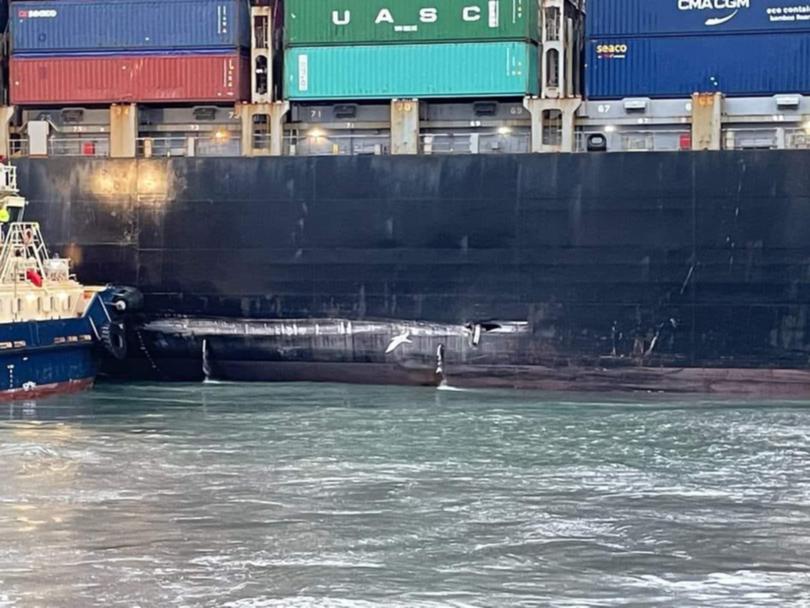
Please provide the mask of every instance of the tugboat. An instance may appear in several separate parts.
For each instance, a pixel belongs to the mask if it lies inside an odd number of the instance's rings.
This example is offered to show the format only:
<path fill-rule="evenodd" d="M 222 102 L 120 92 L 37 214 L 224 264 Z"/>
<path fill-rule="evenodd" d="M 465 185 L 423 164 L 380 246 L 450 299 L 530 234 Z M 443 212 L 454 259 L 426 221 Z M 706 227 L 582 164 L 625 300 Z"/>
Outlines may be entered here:
<path fill-rule="evenodd" d="M 122 313 L 137 304 L 138 293 L 126 288 L 84 286 L 70 273 L 70 259 L 50 255 L 45 245 L 38 223 L 22 221 L 27 200 L 17 190 L 16 167 L 0 164 L 0 400 L 27 399 L 58 393 L 73 392 L 88 388 L 94 383 L 100 350 L 120 359 L 126 357 L 126 344 Z"/>

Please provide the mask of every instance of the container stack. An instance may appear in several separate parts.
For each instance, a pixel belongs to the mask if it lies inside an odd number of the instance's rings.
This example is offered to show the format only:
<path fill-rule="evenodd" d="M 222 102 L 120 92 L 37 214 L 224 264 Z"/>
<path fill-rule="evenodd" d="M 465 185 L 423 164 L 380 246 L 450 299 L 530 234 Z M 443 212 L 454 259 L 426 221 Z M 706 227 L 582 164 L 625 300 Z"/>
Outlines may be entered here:
<path fill-rule="evenodd" d="M 353 100 L 413 97 L 424 98 L 503 97 L 537 94 L 539 87 L 538 57 L 539 23 L 539 0 L 437 0 L 428 4 L 404 0 L 285 0 L 285 97 L 294 100 Z"/>
<path fill-rule="evenodd" d="M 631 97 L 682 97 L 697 93 L 721 92 L 730 96 L 761 96 L 782 93 L 810 93 L 810 3 L 790 0 L 674 0 L 668 2 L 643 0 L 589 0 L 587 19 L 588 48 L 586 86 L 588 95 L 592 100 Z"/>
<path fill-rule="evenodd" d="M 249 64 L 245 54 L 250 44 L 248 0 L 56 0 L 47 3 L 29 0 L 11 3 L 10 27 L 12 53 L 10 63 L 10 101 L 18 105 L 106 104 L 121 102 L 165 103 L 220 102 L 232 103 L 247 98 L 249 91 Z"/>

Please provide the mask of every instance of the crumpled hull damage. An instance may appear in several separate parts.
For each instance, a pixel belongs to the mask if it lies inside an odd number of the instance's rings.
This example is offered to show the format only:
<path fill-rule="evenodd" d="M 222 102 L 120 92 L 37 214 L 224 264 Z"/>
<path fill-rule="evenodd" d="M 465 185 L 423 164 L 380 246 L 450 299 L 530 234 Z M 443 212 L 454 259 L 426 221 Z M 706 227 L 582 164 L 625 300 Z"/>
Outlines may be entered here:
<path fill-rule="evenodd" d="M 460 388 L 504 388 L 614 392 L 643 391 L 682 393 L 715 393 L 778 397 L 799 397 L 810 393 L 810 370 L 711 367 L 679 367 L 640 357 L 608 356 L 595 361 L 558 359 L 537 348 L 538 341 L 525 322 L 489 322 L 458 325 L 397 321 L 356 322 L 344 319 L 250 320 L 183 318 L 168 318 L 144 322 L 130 337 L 132 349 L 140 352 L 139 364 L 127 363 L 129 374 L 171 380 L 200 380 L 278 382 L 340 382 L 362 384 L 437 386 L 444 384 Z"/>

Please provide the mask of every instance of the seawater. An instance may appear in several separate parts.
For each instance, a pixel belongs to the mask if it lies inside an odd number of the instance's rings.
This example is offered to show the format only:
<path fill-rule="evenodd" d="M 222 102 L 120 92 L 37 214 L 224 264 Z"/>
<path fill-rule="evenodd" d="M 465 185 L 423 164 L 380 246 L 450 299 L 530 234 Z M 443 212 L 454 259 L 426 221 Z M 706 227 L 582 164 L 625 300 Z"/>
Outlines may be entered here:
<path fill-rule="evenodd" d="M 0 607 L 179 606 L 269 607 L 608 606 L 810 606 L 810 410 L 805 404 L 642 396 L 622 397 L 320 385 L 136 385 L 103 385 L 84 395 L 0 406 Z"/>

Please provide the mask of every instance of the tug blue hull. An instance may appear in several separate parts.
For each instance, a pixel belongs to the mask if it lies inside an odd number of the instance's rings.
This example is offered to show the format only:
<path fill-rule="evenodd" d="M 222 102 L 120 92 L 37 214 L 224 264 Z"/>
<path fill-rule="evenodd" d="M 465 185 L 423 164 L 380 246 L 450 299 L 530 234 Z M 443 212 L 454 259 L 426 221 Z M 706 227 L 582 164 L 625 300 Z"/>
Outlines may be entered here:
<path fill-rule="evenodd" d="M 59 393 L 73 392 L 92 386 L 98 369 L 99 342 L 101 338 L 100 329 L 111 322 L 102 298 L 104 294 L 97 294 L 81 318 L 57 320 L 29 321 L 0 324 L 0 400 L 25 399 Z"/>

